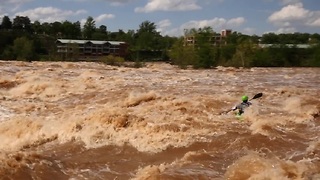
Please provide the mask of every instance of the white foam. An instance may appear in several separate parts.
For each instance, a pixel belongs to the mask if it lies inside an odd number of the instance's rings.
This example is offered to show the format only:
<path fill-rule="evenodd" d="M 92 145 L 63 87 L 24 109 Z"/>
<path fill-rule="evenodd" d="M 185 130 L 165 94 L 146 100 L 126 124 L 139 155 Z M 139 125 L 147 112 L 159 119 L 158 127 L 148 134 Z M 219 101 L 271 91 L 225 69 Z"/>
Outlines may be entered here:
<path fill-rule="evenodd" d="M 9 120 L 13 115 L 14 117 L 14 112 L 11 110 L 0 105 L 0 122 Z"/>

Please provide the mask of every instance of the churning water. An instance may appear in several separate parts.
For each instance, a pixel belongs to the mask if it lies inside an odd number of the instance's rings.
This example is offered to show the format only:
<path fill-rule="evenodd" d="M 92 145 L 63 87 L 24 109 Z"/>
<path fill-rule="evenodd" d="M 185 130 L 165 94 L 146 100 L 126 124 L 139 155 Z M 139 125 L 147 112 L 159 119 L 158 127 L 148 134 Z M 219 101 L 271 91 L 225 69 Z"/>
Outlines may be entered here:
<path fill-rule="evenodd" d="M 77 180 L 87 179 L 91 180 L 108 179 L 162 180 L 187 179 L 228 179 L 232 180 L 253 179 L 293 179 L 320 180 L 320 68 L 262 68 L 240 69 L 219 67 L 211 70 L 182 70 L 165 63 L 151 63 L 143 68 L 114 67 L 92 62 L 73 63 L 69 62 L 12 62 L 0 61 L 0 179 L 62 179 Z M 247 94 L 249 98 L 260 92 L 264 94 L 261 98 L 252 100 L 253 105 L 245 112 L 242 120 L 236 119 L 233 113 L 219 114 L 231 108 L 240 101 L 242 95 Z"/>

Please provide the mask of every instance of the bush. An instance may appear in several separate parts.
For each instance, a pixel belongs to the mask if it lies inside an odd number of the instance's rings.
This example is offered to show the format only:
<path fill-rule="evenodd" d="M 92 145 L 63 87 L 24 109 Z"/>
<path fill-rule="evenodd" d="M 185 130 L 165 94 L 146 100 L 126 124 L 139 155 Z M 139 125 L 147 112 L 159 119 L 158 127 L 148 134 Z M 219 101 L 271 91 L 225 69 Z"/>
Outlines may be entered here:
<path fill-rule="evenodd" d="M 124 58 L 116 56 L 110 55 L 106 56 L 105 56 L 100 59 L 100 61 L 106 64 L 114 66 L 119 66 L 123 65 L 124 61 L 125 61 Z"/>

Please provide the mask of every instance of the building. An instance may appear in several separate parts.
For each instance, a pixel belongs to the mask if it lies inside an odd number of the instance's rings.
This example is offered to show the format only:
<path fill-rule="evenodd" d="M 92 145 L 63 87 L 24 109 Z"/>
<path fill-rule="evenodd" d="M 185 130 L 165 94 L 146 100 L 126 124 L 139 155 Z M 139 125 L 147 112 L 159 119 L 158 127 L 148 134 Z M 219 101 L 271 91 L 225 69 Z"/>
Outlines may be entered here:
<path fill-rule="evenodd" d="M 305 49 L 310 48 L 313 46 L 309 44 L 259 44 L 257 45 L 261 48 L 279 48 L 283 47 L 292 48 Z"/>
<path fill-rule="evenodd" d="M 221 37 L 226 37 L 232 34 L 232 30 L 230 29 L 225 29 L 221 31 Z"/>
<path fill-rule="evenodd" d="M 218 46 L 225 45 L 227 44 L 226 38 L 232 33 L 232 30 L 228 29 L 226 29 L 221 31 L 221 34 L 219 34 L 213 33 L 211 37 L 207 40 L 214 46 Z M 193 46 L 197 44 L 196 36 L 193 34 L 189 35 L 185 35 L 184 40 L 184 45 L 187 46 Z"/>
<path fill-rule="evenodd" d="M 87 40 L 83 40 L 63 39 L 58 39 L 56 40 L 57 52 L 62 58 L 75 57 L 80 60 L 97 60 L 99 57 L 104 56 L 112 55 L 116 56 L 125 57 L 127 54 L 128 45 L 126 42 L 116 41 L 107 41 Z"/>

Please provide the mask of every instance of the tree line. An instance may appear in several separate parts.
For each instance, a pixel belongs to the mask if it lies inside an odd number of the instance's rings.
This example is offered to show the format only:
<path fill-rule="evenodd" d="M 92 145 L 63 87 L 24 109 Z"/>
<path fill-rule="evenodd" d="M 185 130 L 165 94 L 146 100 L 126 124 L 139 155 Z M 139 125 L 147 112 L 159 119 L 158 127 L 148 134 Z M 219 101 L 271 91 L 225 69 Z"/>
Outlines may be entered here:
<path fill-rule="evenodd" d="M 49 23 L 36 21 L 32 22 L 27 16 L 16 16 L 12 21 L 8 16 L 4 16 L 0 25 L 0 59 L 11 60 L 20 60 L 33 61 L 40 60 L 44 61 L 51 60 L 61 60 L 57 54 L 55 42 L 57 38 L 70 39 L 105 40 L 112 41 L 123 41 L 129 44 L 129 51 L 128 55 L 125 59 L 131 61 L 167 61 L 180 67 L 185 68 L 191 66 L 195 68 L 210 68 L 218 66 L 251 67 L 272 67 L 313 66 L 320 67 L 320 35 L 316 33 L 312 34 L 306 33 L 279 34 L 271 33 L 264 34 L 261 36 L 254 35 L 250 36 L 238 32 L 234 32 L 227 36 L 223 45 L 215 46 L 208 40 L 213 36 L 219 36 L 220 34 L 213 31 L 212 27 L 207 27 L 187 30 L 185 35 L 192 35 L 197 39 L 197 43 L 192 46 L 185 45 L 184 36 L 178 37 L 162 36 L 157 30 L 155 23 L 148 21 L 142 22 L 137 30 L 129 30 L 126 32 L 120 29 L 116 32 L 109 32 L 106 25 L 96 26 L 95 21 L 90 15 L 87 19 L 82 28 L 80 21 L 73 22 L 67 21 Z M 311 46 L 308 48 L 301 48 L 299 44 L 306 44 Z M 258 44 L 271 44 L 267 47 L 263 48 Z"/>

